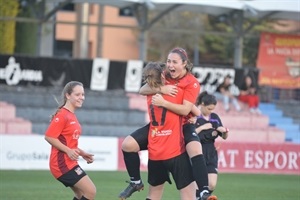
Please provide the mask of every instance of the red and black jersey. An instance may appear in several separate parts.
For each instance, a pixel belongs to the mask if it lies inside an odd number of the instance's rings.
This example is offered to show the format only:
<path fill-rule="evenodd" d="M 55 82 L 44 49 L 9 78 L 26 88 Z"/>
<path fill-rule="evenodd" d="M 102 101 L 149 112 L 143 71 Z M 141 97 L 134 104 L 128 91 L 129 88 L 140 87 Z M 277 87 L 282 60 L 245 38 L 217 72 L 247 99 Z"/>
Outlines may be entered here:
<path fill-rule="evenodd" d="M 192 103 L 195 104 L 200 91 L 200 85 L 198 81 L 194 76 L 193 74 L 189 73 L 188 72 L 185 76 L 180 79 L 168 79 L 166 80 L 166 84 L 170 84 L 175 85 L 183 90 L 183 99 Z M 192 116 L 191 114 L 189 115 L 184 117 L 184 119 L 183 123 L 187 123 L 188 119 Z"/>
<path fill-rule="evenodd" d="M 64 108 L 61 108 L 58 112 L 53 118 L 45 134 L 45 135 L 49 137 L 56 138 L 62 143 L 72 149 L 78 149 L 78 140 L 81 134 L 81 127 L 79 123 L 75 114 Z M 75 160 L 71 160 L 65 152 L 63 152 L 52 146 L 51 149 L 50 161 L 49 166 L 50 164 L 50 170 L 54 177 L 57 178 L 63 175 L 79 163 Z"/>
<path fill-rule="evenodd" d="M 148 144 L 149 160 L 166 160 L 177 156 L 185 152 L 185 148 L 182 130 L 182 116 L 181 116 L 170 111 L 165 108 L 161 107 L 153 106 L 151 102 L 152 102 L 152 95 L 148 95 L 147 98 L 148 112 L 150 120 L 150 124 L 148 136 Z M 183 91 L 178 87 L 178 94 L 174 97 L 167 95 L 163 95 L 164 99 L 170 102 L 174 103 L 181 104 L 183 100 Z"/>

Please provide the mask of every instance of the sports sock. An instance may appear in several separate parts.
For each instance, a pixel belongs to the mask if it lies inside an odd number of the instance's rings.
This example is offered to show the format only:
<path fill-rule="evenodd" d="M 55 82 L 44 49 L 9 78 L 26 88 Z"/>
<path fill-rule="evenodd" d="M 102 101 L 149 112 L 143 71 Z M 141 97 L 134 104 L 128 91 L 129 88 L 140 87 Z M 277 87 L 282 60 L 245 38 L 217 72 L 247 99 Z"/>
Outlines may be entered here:
<path fill-rule="evenodd" d="M 79 199 L 82 200 L 90 200 L 88 199 L 87 198 L 83 196 Z"/>
<path fill-rule="evenodd" d="M 130 181 L 135 184 L 140 184 L 141 182 L 141 180 L 137 180 L 139 181 Z"/>
<path fill-rule="evenodd" d="M 208 194 L 209 194 L 208 187 L 204 186 L 203 190 L 201 191 L 200 196 L 201 198 L 205 193 Z"/>
<path fill-rule="evenodd" d="M 213 192 L 213 190 L 209 190 L 209 193 L 212 194 Z"/>
<path fill-rule="evenodd" d="M 200 190 L 196 189 L 196 196 L 197 198 L 200 197 Z"/>
<path fill-rule="evenodd" d="M 137 181 L 141 180 L 140 171 L 140 161 L 139 154 L 135 152 L 128 152 L 122 151 L 123 153 L 125 165 L 131 181 Z"/>
<path fill-rule="evenodd" d="M 201 155 L 197 155 L 191 158 L 193 173 L 193 175 L 197 185 L 200 192 L 200 193 L 204 190 L 208 190 L 208 178 L 207 167 L 206 167 L 203 154 L 199 154 Z"/>
<path fill-rule="evenodd" d="M 78 198 L 74 197 L 73 200 L 80 200 Z"/>

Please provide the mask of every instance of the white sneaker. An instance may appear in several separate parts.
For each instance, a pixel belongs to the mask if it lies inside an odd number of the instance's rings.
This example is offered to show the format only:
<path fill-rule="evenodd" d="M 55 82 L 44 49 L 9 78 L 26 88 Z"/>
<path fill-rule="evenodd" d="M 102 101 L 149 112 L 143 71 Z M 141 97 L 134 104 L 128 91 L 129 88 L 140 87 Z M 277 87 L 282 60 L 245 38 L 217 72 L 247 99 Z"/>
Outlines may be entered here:
<path fill-rule="evenodd" d="M 251 108 L 249 109 L 250 113 L 255 114 L 256 112 L 257 111 L 253 108 Z"/>
<path fill-rule="evenodd" d="M 257 114 L 262 114 L 261 110 L 258 108 L 256 108 L 255 111 Z"/>

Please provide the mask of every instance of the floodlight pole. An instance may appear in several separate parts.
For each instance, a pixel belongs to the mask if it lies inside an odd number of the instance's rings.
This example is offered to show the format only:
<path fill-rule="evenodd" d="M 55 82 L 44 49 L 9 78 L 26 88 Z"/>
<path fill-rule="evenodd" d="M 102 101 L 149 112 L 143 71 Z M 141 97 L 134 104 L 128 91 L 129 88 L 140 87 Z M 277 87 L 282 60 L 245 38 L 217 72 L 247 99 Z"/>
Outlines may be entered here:
<path fill-rule="evenodd" d="M 140 28 L 139 43 L 139 59 L 143 61 L 147 61 L 147 40 L 148 30 L 160 19 L 165 15 L 167 14 L 178 7 L 182 5 L 180 4 L 176 4 L 161 12 L 150 21 L 148 19 L 148 13 L 149 9 L 153 9 L 154 8 L 150 5 L 146 3 L 142 4 L 136 4 L 133 6 L 134 14 L 138 22 Z"/>
<path fill-rule="evenodd" d="M 239 69 L 242 68 L 243 62 L 243 35 L 244 37 L 243 27 L 244 15 L 243 11 L 238 11 L 236 12 L 234 17 L 236 21 L 234 27 L 235 33 L 236 35 L 234 43 L 235 48 L 234 49 L 234 67 Z"/>
<path fill-rule="evenodd" d="M 144 4 L 136 4 L 133 9 L 134 10 L 134 14 L 138 22 L 140 28 L 139 39 L 139 60 L 146 61 L 147 55 L 147 43 L 146 45 L 147 38 L 146 40 L 147 35 L 148 17 L 148 9 L 146 5 Z"/>
<path fill-rule="evenodd" d="M 143 29 L 142 29 L 139 36 L 139 60 L 146 61 L 147 57 L 147 43 L 146 45 L 147 39 L 146 41 L 147 35 L 147 31 Z"/>
<path fill-rule="evenodd" d="M 235 43 L 234 46 L 235 46 L 234 51 L 234 67 L 238 68 L 242 68 L 243 52 L 242 53 L 243 49 L 243 37 L 239 35 L 237 36 L 236 37 L 234 43 Z"/>

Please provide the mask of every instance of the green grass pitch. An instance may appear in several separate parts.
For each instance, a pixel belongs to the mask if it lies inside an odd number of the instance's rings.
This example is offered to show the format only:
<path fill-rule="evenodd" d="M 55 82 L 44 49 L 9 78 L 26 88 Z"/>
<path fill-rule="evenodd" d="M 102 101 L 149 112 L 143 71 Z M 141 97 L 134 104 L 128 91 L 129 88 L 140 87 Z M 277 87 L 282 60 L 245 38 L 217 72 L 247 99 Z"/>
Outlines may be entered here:
<path fill-rule="evenodd" d="M 277 175 L 255 174 L 220 174 L 217 187 L 214 194 L 218 196 L 219 200 L 300 200 L 300 176 L 294 175 Z M 65 188 L 62 184 L 53 178 L 49 171 L 40 171 L 24 170 L 20 171 L 8 170 L 0 170 L 0 200 L 71 200 L 73 197 L 73 193 L 69 188 Z M 88 174 L 94 182 L 97 188 L 97 199 L 102 200 L 118 200 L 118 193 L 128 185 L 124 181 L 129 179 L 126 172 L 112 171 L 87 171 Z M 163 200 L 179 200 L 179 194 L 173 182 L 173 185 L 165 184 Z M 148 189 L 147 178 L 147 173 L 143 171 L 142 176 L 145 183 L 145 188 L 143 191 L 134 193 L 128 200 L 144 200 L 146 197 Z"/>

